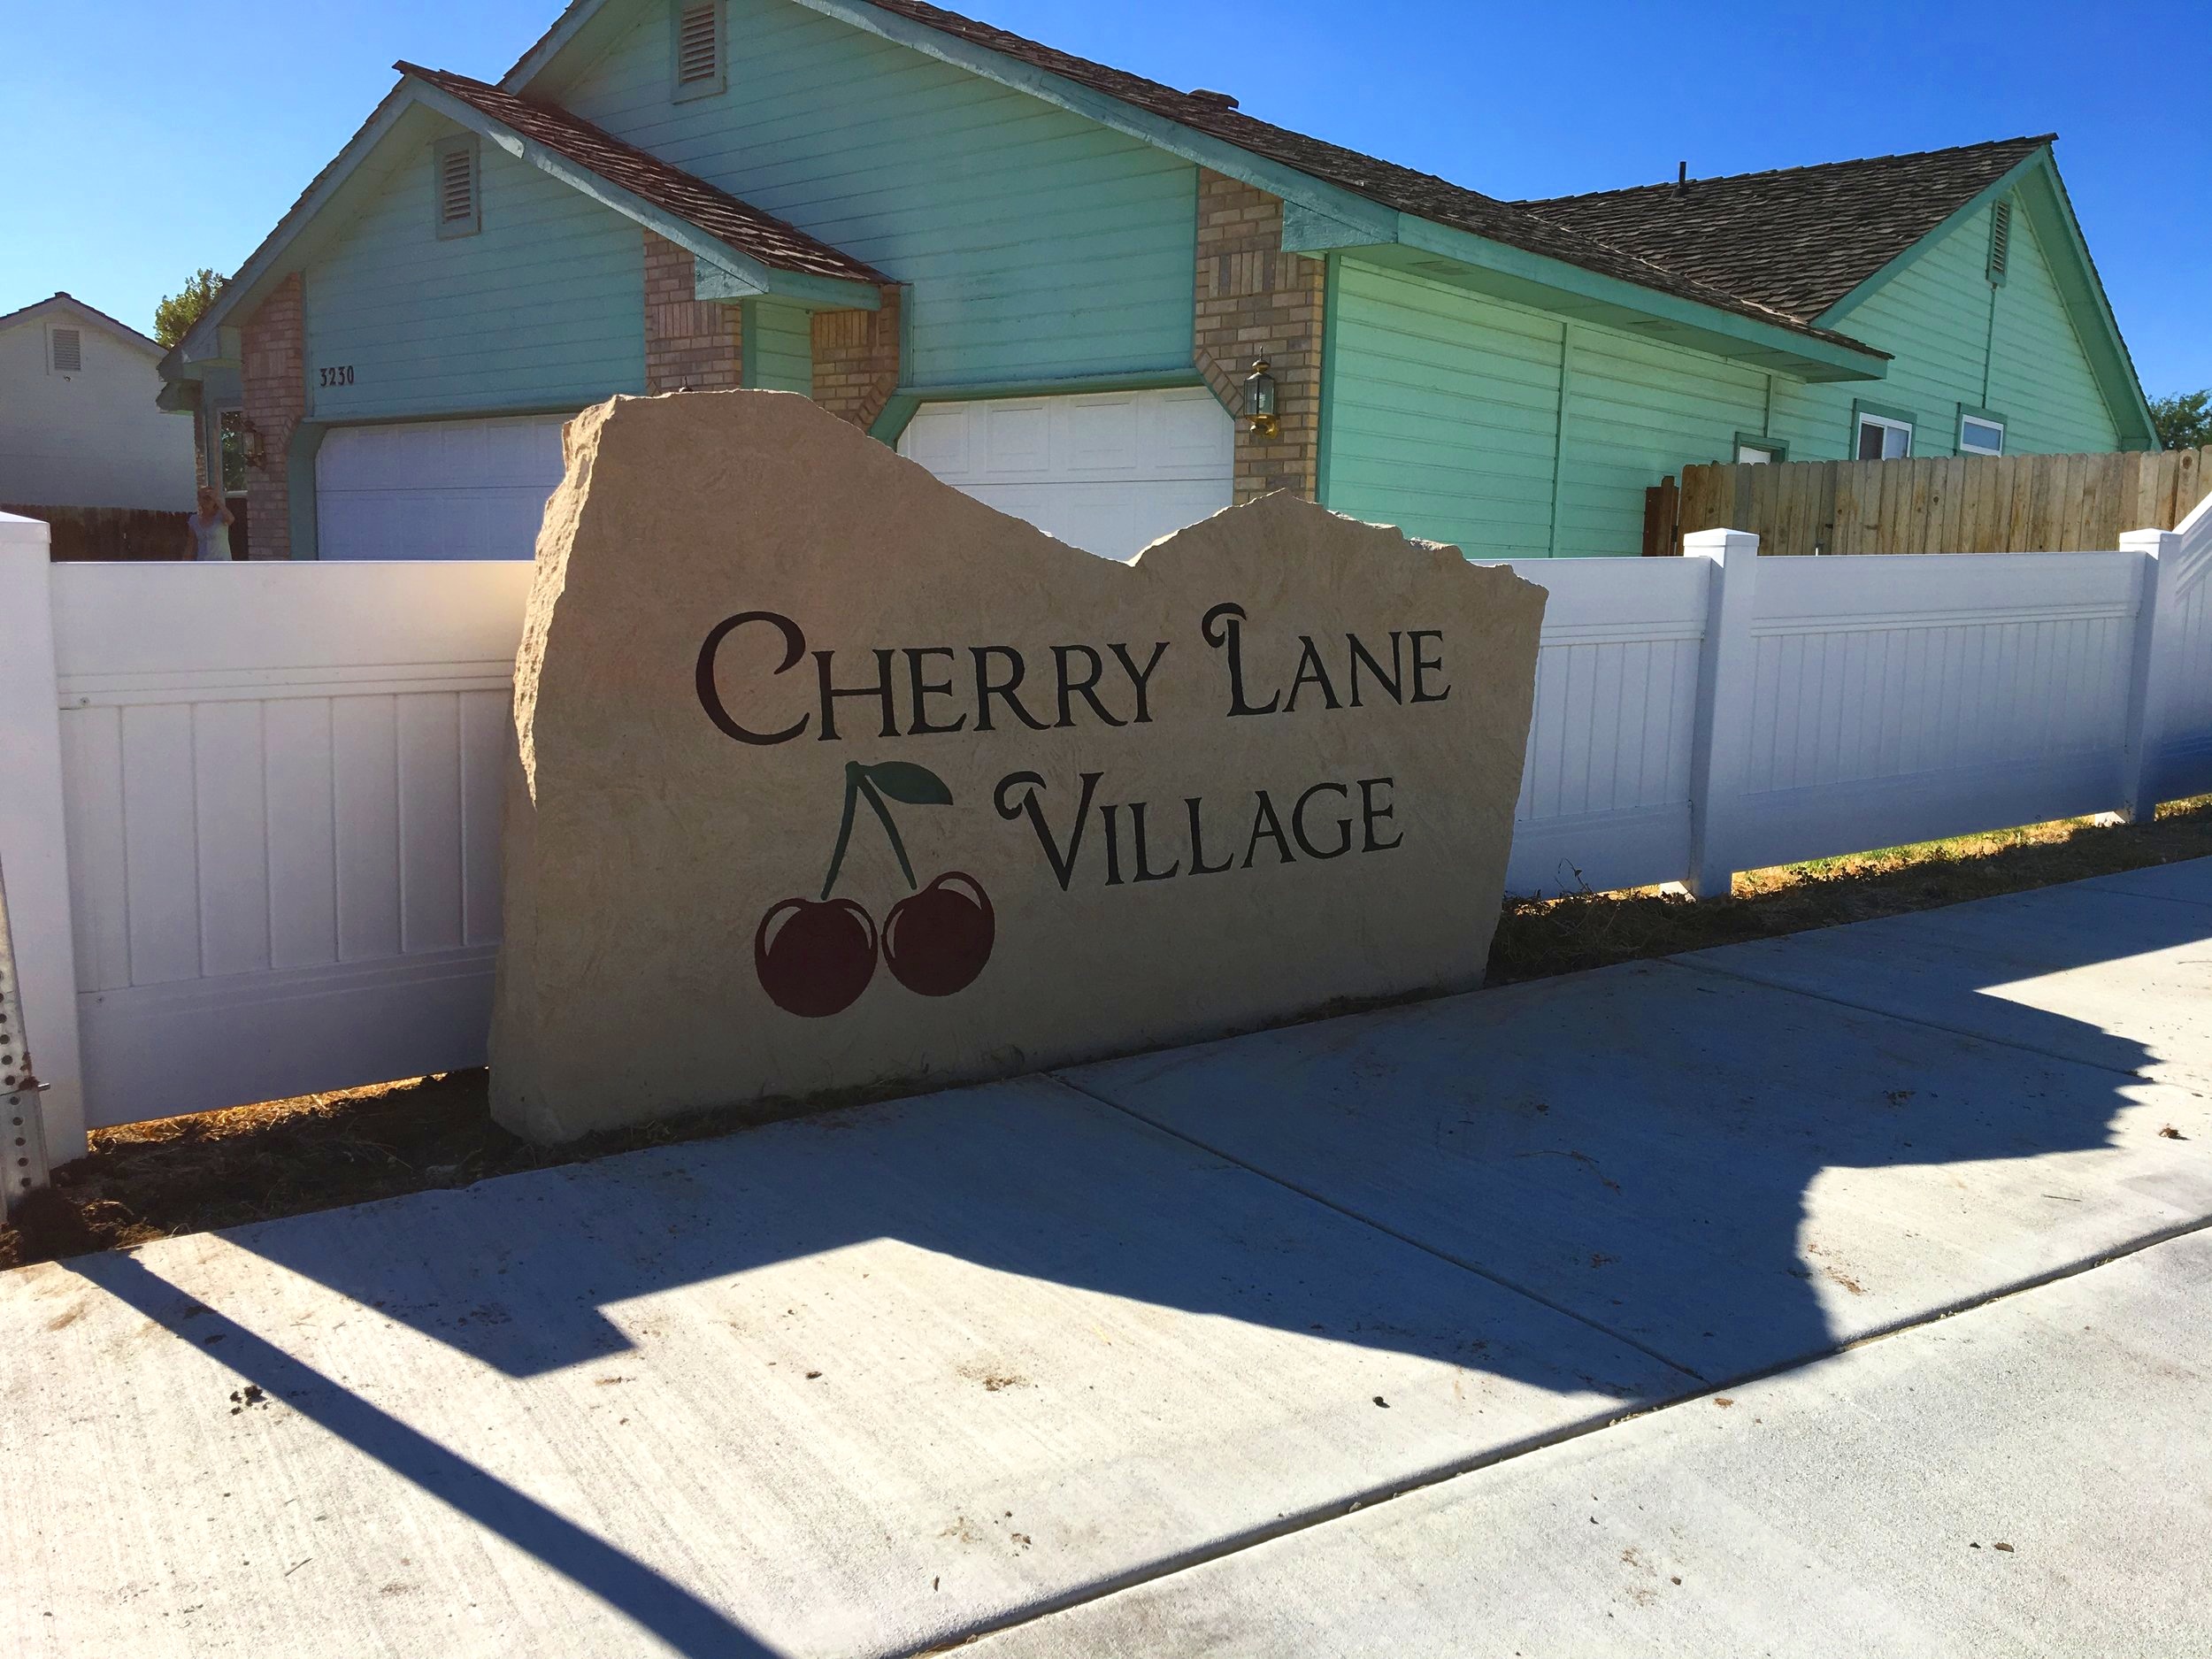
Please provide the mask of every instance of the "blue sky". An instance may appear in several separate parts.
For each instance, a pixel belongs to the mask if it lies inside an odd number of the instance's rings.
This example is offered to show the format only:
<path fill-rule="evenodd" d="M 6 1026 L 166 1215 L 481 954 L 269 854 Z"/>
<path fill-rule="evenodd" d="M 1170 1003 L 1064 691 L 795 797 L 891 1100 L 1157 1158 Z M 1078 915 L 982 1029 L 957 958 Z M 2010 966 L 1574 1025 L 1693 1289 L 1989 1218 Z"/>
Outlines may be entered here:
<path fill-rule="evenodd" d="M 1908 6 L 1869 0 L 1847 9 L 1543 3 L 1509 7 L 1448 0 L 1291 0 L 1211 7 L 1175 0 L 968 0 L 987 20 L 1179 86 L 1228 89 L 1252 112 L 1502 196 L 1548 195 L 1668 179 L 1681 158 L 1701 176 L 2057 130 L 2060 164 L 2142 378 L 2151 395 L 2212 384 L 2212 211 L 2206 208 L 2199 129 L 2178 92 L 2191 69 L 2172 5 Z M 357 4 L 234 4 L 186 12 L 138 0 L 94 0 L 71 7 L 0 0 L 0 61 L 39 66 L 0 101 L 9 237 L 0 240 L 0 312 L 64 288 L 143 329 L 158 298 L 199 265 L 234 270 L 388 88 L 396 57 L 495 79 L 558 12 L 558 0 L 403 0 Z"/>

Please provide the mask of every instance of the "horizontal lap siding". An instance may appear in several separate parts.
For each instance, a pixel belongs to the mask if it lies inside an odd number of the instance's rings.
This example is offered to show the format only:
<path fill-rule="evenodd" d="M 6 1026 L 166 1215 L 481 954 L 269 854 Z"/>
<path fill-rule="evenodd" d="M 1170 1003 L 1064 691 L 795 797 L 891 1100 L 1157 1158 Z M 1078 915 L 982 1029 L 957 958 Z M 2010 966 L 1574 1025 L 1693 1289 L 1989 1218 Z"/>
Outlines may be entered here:
<path fill-rule="evenodd" d="M 431 144 L 450 127 L 427 118 L 404 124 L 388 140 L 403 157 L 333 246 L 305 268 L 307 366 L 311 414 L 326 420 L 583 404 L 615 393 L 643 390 L 643 257 L 635 225 L 488 143 L 480 147 L 481 229 L 475 235 L 439 240 L 432 222 Z M 344 365 L 355 370 L 350 386 L 319 388 L 317 369 Z"/>
<path fill-rule="evenodd" d="M 1847 459 L 1855 398 L 1909 412 L 1915 420 L 1914 454 L 1925 457 L 1955 455 L 1960 406 L 1990 408 L 2008 417 L 2008 453 L 2107 452 L 2116 446 L 2117 433 L 2060 297 L 2024 203 L 2016 197 L 2007 283 L 1993 290 L 1985 276 L 1991 229 L 1989 209 L 1976 213 L 1832 326 L 1893 356 L 1886 379 L 1810 386 L 1777 380 L 1774 435 L 1788 442 L 1792 459 Z"/>
<path fill-rule="evenodd" d="M 1732 457 L 1737 431 L 1757 431 L 1764 418 L 1766 376 L 1738 365 L 1608 331 L 1576 325 L 1571 334 L 1558 552 L 1563 556 L 1630 556 L 1640 551 L 1646 488 L 1687 461 Z"/>
<path fill-rule="evenodd" d="M 729 91 L 715 97 L 671 102 L 667 17 L 660 5 L 635 5 L 636 23 L 557 95 L 580 114 L 908 282 L 909 376 L 914 385 L 974 383 L 1152 370 L 1187 371 L 1191 362 L 1196 169 L 1178 158 L 1041 103 L 779 0 L 727 0 Z"/>
<path fill-rule="evenodd" d="M 2007 444 L 2011 452 L 2070 453 L 2113 449 L 2119 440 L 2116 428 L 2062 303 L 2042 247 L 2026 214 L 2016 212 L 2007 282 L 2000 295 L 1993 345 L 1988 407 L 2008 417 Z"/>
<path fill-rule="evenodd" d="M 1549 549 L 1553 440 L 1557 411 L 1561 326 L 1555 321 L 1433 282 L 1343 260 L 1331 293 L 1335 310 L 1325 374 L 1327 456 L 1326 505 L 1354 517 L 1397 525 L 1409 534 L 1456 544 L 1472 557 L 1542 557 Z"/>
<path fill-rule="evenodd" d="M 749 387 L 811 395 L 813 388 L 810 313 L 792 304 L 758 299 L 745 303 L 742 340 L 746 363 L 745 384 Z"/>

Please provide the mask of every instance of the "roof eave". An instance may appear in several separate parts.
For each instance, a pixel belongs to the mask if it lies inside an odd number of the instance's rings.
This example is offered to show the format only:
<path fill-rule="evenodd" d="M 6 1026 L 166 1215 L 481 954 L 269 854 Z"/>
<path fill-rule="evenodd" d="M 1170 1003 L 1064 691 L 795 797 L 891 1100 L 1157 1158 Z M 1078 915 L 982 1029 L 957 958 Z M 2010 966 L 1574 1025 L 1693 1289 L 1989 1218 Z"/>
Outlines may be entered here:
<path fill-rule="evenodd" d="M 410 74 L 404 83 L 415 100 L 594 201 L 629 219 L 695 256 L 695 298 L 721 302 L 769 296 L 811 309 L 879 310 L 882 299 L 878 285 L 858 279 L 789 271 L 765 264 L 539 141 L 532 139 L 470 104 Z"/>
<path fill-rule="evenodd" d="M 1944 238 L 2001 196 L 2020 188 L 2032 219 L 2058 232 L 2068 257 L 2063 265 L 2054 260 L 2054 275 L 2125 449 L 2157 449 L 2156 429 L 2131 358 L 2060 175 L 2051 145 L 2047 142 L 1965 203 L 1903 252 L 1854 288 L 1815 320 L 1830 327 L 1909 267 Z"/>
<path fill-rule="evenodd" d="M 1880 380 L 1886 375 L 1887 355 L 1871 348 L 1811 336 L 1793 327 L 1671 295 L 1409 214 L 1396 214 L 1389 235 L 1376 235 L 1317 213 L 1286 207 L 1283 241 L 1286 250 L 1303 253 L 1357 252 L 1377 264 L 1540 309 L 1567 319 L 1597 323 L 1809 381 Z"/>
<path fill-rule="evenodd" d="M 1816 325 L 1828 328 L 1916 264 L 1949 234 L 2012 188 L 2028 173 L 2050 157 L 2048 143 L 2033 151 L 1951 212 L 1936 226 L 1853 288 L 1814 319 Z"/>
<path fill-rule="evenodd" d="M 1281 198 L 1286 204 L 1285 249 L 1317 253 L 1337 247 L 1419 246 L 1496 275 L 1523 299 L 1556 311 L 1583 305 L 1593 319 L 1617 314 L 1631 326 L 1809 379 L 1878 379 L 1886 373 L 1886 357 L 1871 349 L 1853 350 L 1722 308 L 1701 304 L 1389 208 L 1373 200 L 999 51 L 856 0 L 795 0 L 795 4 L 922 55 L 1036 97 Z M 588 20 L 593 6 L 579 6 L 566 20 L 568 38 Z M 551 51 L 525 60 L 543 66 Z"/>
<path fill-rule="evenodd" d="M 233 314 L 250 315 L 250 301 L 257 305 L 267 284 L 280 274 L 284 257 L 334 194 L 346 184 L 413 101 L 405 81 L 388 93 L 369 118 L 234 274 L 185 337 L 158 365 L 165 379 L 194 378 L 192 364 L 237 362 L 236 327 L 226 320 Z"/>

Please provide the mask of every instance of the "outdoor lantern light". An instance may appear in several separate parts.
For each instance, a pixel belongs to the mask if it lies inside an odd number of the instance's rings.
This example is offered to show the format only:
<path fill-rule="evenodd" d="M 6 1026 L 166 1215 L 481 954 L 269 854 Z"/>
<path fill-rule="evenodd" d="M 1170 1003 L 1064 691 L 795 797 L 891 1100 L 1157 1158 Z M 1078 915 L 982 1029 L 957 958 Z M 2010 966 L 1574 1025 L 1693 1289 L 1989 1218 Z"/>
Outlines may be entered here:
<path fill-rule="evenodd" d="M 239 426 L 241 456 L 247 466 L 260 471 L 265 465 L 265 443 L 263 434 L 250 419 L 242 419 Z"/>
<path fill-rule="evenodd" d="M 1271 440 L 1279 434 L 1279 426 L 1277 411 L 1277 388 L 1265 358 L 1255 360 L 1245 385 L 1245 406 L 1253 433 Z"/>

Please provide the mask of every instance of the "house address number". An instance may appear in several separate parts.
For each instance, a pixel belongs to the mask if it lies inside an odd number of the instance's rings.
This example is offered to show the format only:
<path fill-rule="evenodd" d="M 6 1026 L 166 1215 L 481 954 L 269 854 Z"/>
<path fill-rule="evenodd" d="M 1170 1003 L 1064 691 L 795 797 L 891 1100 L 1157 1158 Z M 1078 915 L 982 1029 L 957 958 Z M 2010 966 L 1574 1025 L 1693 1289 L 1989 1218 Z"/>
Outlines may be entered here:
<path fill-rule="evenodd" d="M 319 371 L 320 387 L 325 388 L 352 385 L 355 380 L 355 370 L 352 365 L 321 367 Z"/>

